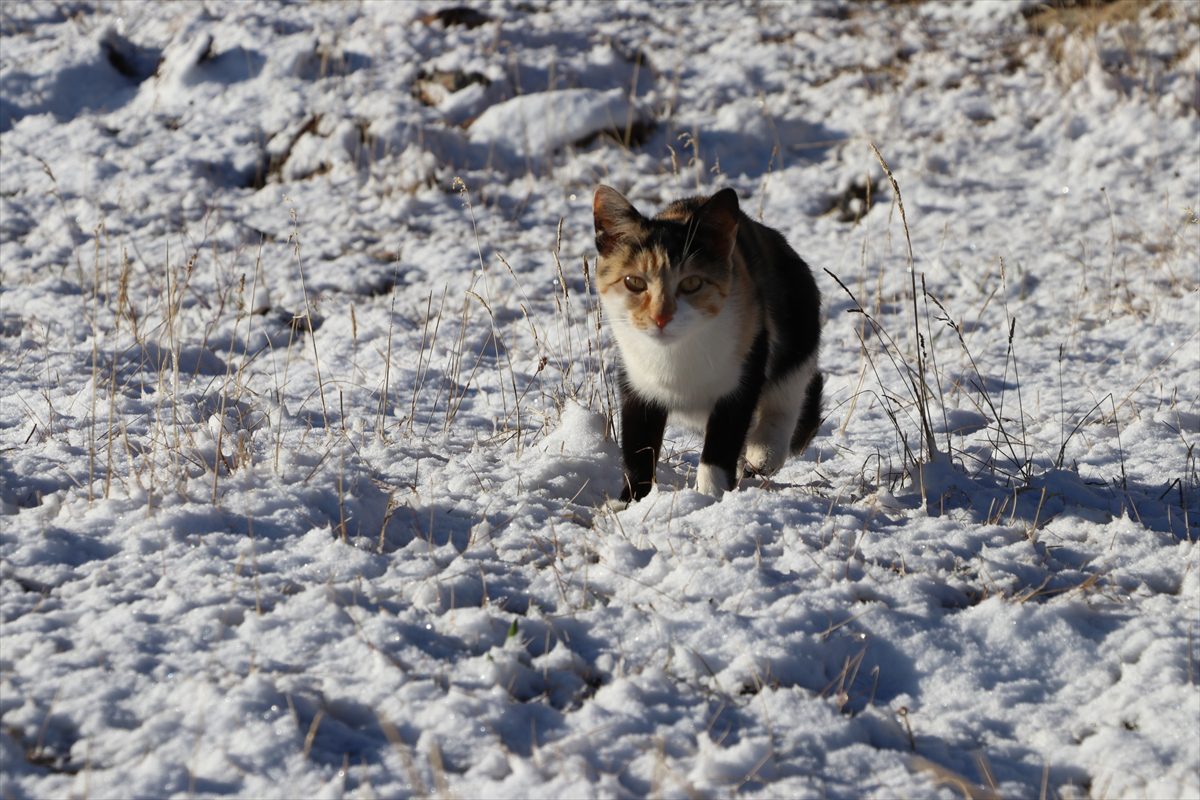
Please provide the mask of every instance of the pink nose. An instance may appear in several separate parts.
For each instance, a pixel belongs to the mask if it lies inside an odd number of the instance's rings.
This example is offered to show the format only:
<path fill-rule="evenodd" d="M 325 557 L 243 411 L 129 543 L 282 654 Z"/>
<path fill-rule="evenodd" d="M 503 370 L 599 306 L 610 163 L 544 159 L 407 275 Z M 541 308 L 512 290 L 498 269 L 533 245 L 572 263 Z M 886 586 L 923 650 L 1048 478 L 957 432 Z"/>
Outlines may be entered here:
<path fill-rule="evenodd" d="M 654 315 L 653 319 L 659 329 L 663 329 L 672 319 L 674 315 L 664 312 L 659 314 Z"/>

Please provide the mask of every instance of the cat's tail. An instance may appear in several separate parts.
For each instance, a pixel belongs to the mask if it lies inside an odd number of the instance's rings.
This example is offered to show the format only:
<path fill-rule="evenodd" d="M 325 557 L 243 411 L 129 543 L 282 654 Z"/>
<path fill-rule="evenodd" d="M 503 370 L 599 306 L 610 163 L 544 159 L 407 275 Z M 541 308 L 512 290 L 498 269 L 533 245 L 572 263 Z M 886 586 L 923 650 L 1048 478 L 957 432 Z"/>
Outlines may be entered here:
<path fill-rule="evenodd" d="M 803 407 L 791 440 L 791 453 L 798 454 L 805 450 L 818 430 L 821 421 L 823 388 L 824 382 L 822 372 L 816 371 L 809 383 Z"/>

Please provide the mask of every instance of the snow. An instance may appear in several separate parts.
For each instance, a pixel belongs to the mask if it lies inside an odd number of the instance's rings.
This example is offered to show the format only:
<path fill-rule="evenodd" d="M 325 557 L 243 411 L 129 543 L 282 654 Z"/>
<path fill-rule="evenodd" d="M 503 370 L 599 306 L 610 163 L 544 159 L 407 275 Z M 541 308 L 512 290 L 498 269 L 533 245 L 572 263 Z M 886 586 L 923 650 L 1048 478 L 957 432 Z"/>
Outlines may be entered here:
<path fill-rule="evenodd" d="M 516 155 L 529 156 L 542 155 L 603 132 L 621 133 L 629 125 L 642 122 L 642 116 L 629 100 L 627 91 L 619 88 L 603 92 L 589 89 L 553 90 L 517 96 L 492 105 L 470 125 L 470 141 L 504 149 Z"/>
<path fill-rule="evenodd" d="M 435 4 L 6 4 L 0 25 L 0 796 L 235 796 L 255 797 L 940 796 L 1200 797 L 1200 484 L 1195 449 L 1200 423 L 1200 19 L 1190 4 L 1117 5 L 1081 18 L 1030 3 L 705 5 L 485 4 L 482 23 Z M 782 231 L 814 268 L 823 294 L 826 418 L 809 453 L 715 501 L 694 490 L 700 437 L 670 427 L 656 490 L 624 511 L 605 504 L 620 488 L 611 347 L 592 285 L 592 190 L 613 184 L 647 213 L 678 197 L 734 186 L 747 212 Z M 925 363 L 930 449 L 914 399 L 918 352 Z"/>

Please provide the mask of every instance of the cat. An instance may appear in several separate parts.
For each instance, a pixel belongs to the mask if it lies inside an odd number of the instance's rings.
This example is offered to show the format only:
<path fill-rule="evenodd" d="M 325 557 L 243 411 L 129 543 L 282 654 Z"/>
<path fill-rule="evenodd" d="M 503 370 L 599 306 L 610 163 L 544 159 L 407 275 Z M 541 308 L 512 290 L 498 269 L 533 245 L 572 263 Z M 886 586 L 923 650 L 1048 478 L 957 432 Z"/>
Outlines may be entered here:
<path fill-rule="evenodd" d="M 820 339 L 820 294 L 811 270 L 780 233 L 747 217 L 740 209 L 736 192 L 728 187 L 710 196 L 677 200 L 652 219 L 644 217 L 617 191 L 601 184 L 595 192 L 593 206 L 597 252 L 596 283 L 603 313 L 619 350 L 620 437 L 625 483 L 617 507 L 642 499 L 652 488 L 667 417 L 705 431 L 695 488 L 717 499 L 737 485 L 742 466 L 759 475 L 775 474 L 789 455 L 805 450 L 820 425 L 824 377 L 817 364 Z"/>

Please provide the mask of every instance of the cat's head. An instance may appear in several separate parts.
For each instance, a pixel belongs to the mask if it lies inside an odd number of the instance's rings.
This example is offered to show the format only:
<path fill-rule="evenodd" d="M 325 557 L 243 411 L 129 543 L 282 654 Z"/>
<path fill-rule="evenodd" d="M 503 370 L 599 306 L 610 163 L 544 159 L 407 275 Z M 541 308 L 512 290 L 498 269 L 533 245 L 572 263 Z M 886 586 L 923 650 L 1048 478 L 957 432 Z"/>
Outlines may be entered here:
<path fill-rule="evenodd" d="M 643 217 L 618 191 L 603 185 L 596 190 L 593 205 L 598 260 L 596 273 L 598 289 L 607 314 L 615 325 L 632 328 L 660 341 L 681 340 L 720 314 L 730 296 L 734 278 L 731 260 L 738 228 L 738 200 L 735 191 L 727 188 L 706 199 L 698 198 L 676 202 L 654 218 Z"/>

